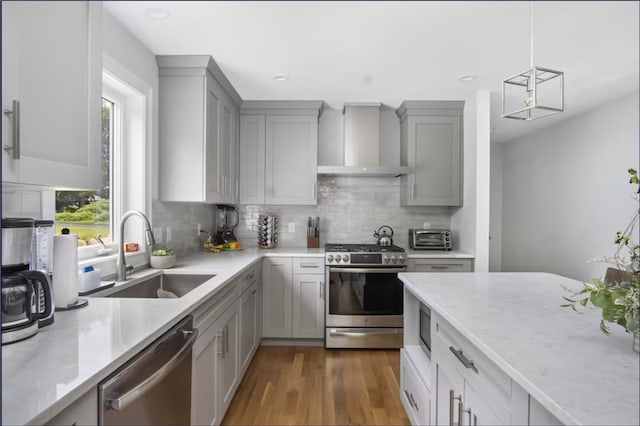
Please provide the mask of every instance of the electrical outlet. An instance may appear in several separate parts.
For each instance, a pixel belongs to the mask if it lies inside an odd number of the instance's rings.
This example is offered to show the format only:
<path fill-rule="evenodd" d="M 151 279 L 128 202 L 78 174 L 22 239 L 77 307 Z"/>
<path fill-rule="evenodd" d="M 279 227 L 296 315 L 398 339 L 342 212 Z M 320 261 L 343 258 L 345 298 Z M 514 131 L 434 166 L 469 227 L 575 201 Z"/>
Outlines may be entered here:
<path fill-rule="evenodd" d="M 293 222 L 289 222 L 288 225 L 288 232 L 290 233 L 294 233 L 295 231 L 295 223 Z"/>
<path fill-rule="evenodd" d="M 156 243 L 163 243 L 162 228 L 158 227 L 160 228 L 155 228 L 152 230 L 153 232 Z"/>
<path fill-rule="evenodd" d="M 423 225 L 423 229 L 431 229 L 431 225 L 430 222 L 424 222 Z"/>
<path fill-rule="evenodd" d="M 169 242 L 172 240 L 172 236 L 171 227 L 168 226 L 166 229 L 166 241 Z"/>

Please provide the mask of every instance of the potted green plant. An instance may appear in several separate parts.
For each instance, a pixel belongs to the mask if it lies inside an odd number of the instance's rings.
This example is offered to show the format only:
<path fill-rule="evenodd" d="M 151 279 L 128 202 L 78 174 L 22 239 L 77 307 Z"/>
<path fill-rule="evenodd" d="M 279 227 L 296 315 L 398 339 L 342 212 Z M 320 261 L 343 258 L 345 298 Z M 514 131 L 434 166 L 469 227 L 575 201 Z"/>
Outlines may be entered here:
<path fill-rule="evenodd" d="M 606 323 L 612 323 L 620 325 L 628 332 L 634 335 L 634 350 L 638 351 L 639 337 L 640 262 L 640 246 L 633 238 L 639 218 L 640 209 L 636 208 L 629 223 L 623 232 L 618 231 L 614 241 L 617 247 L 615 253 L 611 256 L 595 259 L 595 261 L 605 262 L 615 268 L 608 271 L 609 279 L 593 278 L 591 283 L 584 282 L 583 287 L 580 291 L 572 293 L 571 297 L 563 296 L 568 303 L 560 306 L 570 307 L 579 313 L 576 304 L 585 307 L 590 303 L 602 310 L 602 318 L 600 324 L 600 329 L 604 334 L 609 335 L 610 330 Z M 630 176 L 629 183 L 637 186 L 640 182 L 637 171 L 633 169 L 627 169 Z M 634 199 L 638 200 L 639 189 L 634 194 Z"/>
<path fill-rule="evenodd" d="M 175 265 L 176 261 L 175 253 L 173 248 L 170 244 L 161 248 L 158 248 L 152 251 L 150 258 L 150 267 L 158 269 L 167 269 L 172 267 Z"/>

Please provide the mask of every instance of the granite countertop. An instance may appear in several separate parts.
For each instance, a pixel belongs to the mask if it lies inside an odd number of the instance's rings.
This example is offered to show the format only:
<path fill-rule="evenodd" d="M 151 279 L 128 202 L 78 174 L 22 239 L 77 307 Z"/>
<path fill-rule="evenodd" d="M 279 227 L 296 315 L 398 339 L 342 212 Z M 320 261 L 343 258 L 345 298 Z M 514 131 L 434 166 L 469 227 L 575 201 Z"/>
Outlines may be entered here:
<path fill-rule="evenodd" d="M 47 421 L 105 378 L 121 365 L 177 323 L 185 316 L 213 296 L 227 283 L 247 267 L 266 256 L 324 257 L 324 249 L 279 248 L 266 250 L 250 248 L 239 251 L 216 254 L 201 252 L 178 260 L 177 265 L 170 271 L 215 274 L 216 276 L 179 299 L 137 299 L 89 297 L 89 306 L 74 311 L 56 312 L 54 324 L 39 330 L 38 334 L 24 341 L 2 346 L 2 424 L 37 424 Z M 158 272 L 152 268 L 131 275 L 130 279 Z M 128 283 L 116 283 L 117 287 Z"/>
<path fill-rule="evenodd" d="M 639 404 L 640 398 L 639 354 L 632 350 L 632 336 L 616 325 L 611 324 L 612 336 L 606 336 L 599 331 L 600 309 L 583 309 L 584 314 L 580 315 L 568 308 L 559 307 L 565 302 L 561 296 L 569 294 L 563 287 L 574 289 L 583 288 L 580 282 L 553 274 L 539 273 L 403 273 L 399 275 L 408 290 L 438 313 L 556 417 L 566 424 L 635 424 L 640 424 Z"/>

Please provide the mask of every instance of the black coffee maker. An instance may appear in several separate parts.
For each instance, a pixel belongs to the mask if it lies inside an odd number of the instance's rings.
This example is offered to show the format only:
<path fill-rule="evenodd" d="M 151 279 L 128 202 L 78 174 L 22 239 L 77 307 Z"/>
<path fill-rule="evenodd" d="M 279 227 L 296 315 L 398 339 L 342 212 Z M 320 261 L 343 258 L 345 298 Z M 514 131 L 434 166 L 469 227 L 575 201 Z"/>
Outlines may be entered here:
<path fill-rule="evenodd" d="M 2 297 L 0 305 L 2 324 L 1 328 L 3 345 L 28 338 L 36 334 L 39 328 L 39 321 L 50 317 L 53 310 L 53 300 L 50 283 L 46 274 L 40 271 L 30 269 L 30 258 L 35 220 L 24 218 L 2 218 L 2 278 L 1 287 Z"/>

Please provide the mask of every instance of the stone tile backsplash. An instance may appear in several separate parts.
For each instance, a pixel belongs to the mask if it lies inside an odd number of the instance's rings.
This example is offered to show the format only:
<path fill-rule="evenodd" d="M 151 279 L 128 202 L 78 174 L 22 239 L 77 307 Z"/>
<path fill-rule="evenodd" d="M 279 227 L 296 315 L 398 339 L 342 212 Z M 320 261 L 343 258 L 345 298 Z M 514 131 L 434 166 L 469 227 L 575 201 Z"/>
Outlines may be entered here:
<path fill-rule="evenodd" d="M 239 213 L 239 223 L 236 233 L 237 238 L 247 246 L 257 246 L 257 222 L 259 214 L 268 212 L 277 214 L 279 227 L 278 240 L 278 247 L 306 247 L 306 229 L 308 216 L 320 217 L 320 247 L 326 243 L 375 243 L 373 232 L 383 225 L 390 225 L 394 231 L 393 243 L 408 249 L 408 228 L 422 228 L 424 222 L 429 222 L 432 228 L 450 228 L 450 207 L 403 207 L 399 206 L 400 190 L 400 178 L 366 177 L 368 178 L 318 176 L 318 204 L 314 206 L 261 206 L 249 205 L 237 206 Z M 295 233 L 288 232 L 288 223 L 295 223 Z"/>
<path fill-rule="evenodd" d="M 194 203 L 166 202 L 161 202 L 155 199 L 153 202 L 153 229 L 162 228 L 162 242 L 167 241 L 166 231 L 167 227 L 171 227 L 171 241 L 177 256 L 183 256 L 200 250 L 200 243 L 197 234 L 197 225 L 200 223 L 202 228 L 211 232 L 215 232 L 215 215 L 216 209 L 215 205 Z"/>

